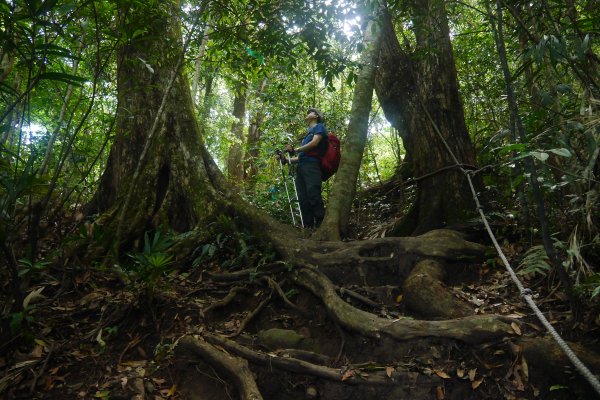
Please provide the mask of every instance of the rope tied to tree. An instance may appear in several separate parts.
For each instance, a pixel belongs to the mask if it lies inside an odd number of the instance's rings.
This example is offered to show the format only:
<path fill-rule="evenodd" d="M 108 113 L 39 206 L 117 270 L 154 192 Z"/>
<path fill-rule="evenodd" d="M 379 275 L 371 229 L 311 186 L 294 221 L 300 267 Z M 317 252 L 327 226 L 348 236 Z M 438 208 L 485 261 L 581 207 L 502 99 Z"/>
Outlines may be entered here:
<path fill-rule="evenodd" d="M 521 296 L 532 310 L 536 316 L 572 363 L 580 374 L 587 380 L 596 392 L 600 395 L 600 382 L 596 376 L 591 372 L 573 351 L 543 314 L 533 299 L 533 293 L 531 289 L 525 287 L 519 279 L 500 246 L 494 234 L 484 213 L 471 178 L 471 174 L 479 171 L 467 171 L 462 168 L 461 164 L 444 138 L 438 126 L 431 116 L 422 101 L 421 105 L 434 128 L 456 165 L 465 175 L 468 181 L 476 207 L 488 234 L 492 242 L 512 280 L 517 287 Z"/>

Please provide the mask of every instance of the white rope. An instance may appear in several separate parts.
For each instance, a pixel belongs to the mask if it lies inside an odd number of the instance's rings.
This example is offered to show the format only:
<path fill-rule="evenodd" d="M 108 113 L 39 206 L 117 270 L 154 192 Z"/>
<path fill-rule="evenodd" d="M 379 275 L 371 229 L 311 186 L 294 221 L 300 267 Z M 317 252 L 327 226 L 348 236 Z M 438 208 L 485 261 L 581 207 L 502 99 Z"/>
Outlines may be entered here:
<path fill-rule="evenodd" d="M 524 287 L 514 271 L 498 243 L 496 238 L 481 207 L 478 197 L 471 179 L 472 172 L 462 168 L 460 163 L 441 133 L 437 125 L 425 107 L 423 103 L 420 103 L 433 125 L 436 132 L 439 136 L 457 166 L 466 176 L 478 211 L 489 235 L 502 261 L 512 280 L 519 290 L 520 294 L 550 334 L 578 371 L 591 385 L 596 392 L 600 395 L 600 382 L 596 376 L 589 370 L 572 350 L 546 318 L 537 306 L 532 297 L 530 289 Z"/>
<path fill-rule="evenodd" d="M 535 314 L 569 359 L 582 376 L 589 382 L 596 392 L 600 395 L 600 382 L 596 376 L 589 370 L 572 350 L 546 318 L 537 306 L 532 297 L 530 289 L 524 287 L 511 266 L 499 245 L 491 229 L 487 219 L 482 209 L 472 182 L 471 177 L 468 171 L 463 171 L 467 177 L 476 205 L 478 211 L 489 235 L 512 280 L 518 288 L 521 295 Z"/>

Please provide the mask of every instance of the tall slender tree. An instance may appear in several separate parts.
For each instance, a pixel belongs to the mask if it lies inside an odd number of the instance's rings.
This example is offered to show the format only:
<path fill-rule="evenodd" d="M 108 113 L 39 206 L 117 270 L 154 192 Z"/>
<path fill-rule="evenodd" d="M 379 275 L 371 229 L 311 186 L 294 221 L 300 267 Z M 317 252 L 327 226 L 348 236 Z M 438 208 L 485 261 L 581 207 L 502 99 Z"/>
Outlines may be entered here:
<path fill-rule="evenodd" d="M 346 235 L 353 201 L 356 191 L 357 181 L 367 139 L 369 120 L 371 110 L 377 64 L 380 48 L 381 28 L 378 23 L 381 9 L 378 9 L 373 18 L 365 28 L 363 41 L 364 48 L 361 60 L 361 69 L 354 90 L 351 115 L 343 147 L 343 156 L 340 167 L 334 182 L 333 191 L 330 197 L 325 218 L 317 236 L 333 240 L 338 240 Z"/>
<path fill-rule="evenodd" d="M 235 95 L 233 105 L 233 115 L 234 121 L 231 130 L 231 143 L 229 149 L 227 168 L 228 177 L 231 182 L 235 184 L 241 184 L 243 178 L 244 134 L 246 107 L 247 98 L 246 91 L 246 85 L 243 83 L 238 83 L 235 91 Z"/>

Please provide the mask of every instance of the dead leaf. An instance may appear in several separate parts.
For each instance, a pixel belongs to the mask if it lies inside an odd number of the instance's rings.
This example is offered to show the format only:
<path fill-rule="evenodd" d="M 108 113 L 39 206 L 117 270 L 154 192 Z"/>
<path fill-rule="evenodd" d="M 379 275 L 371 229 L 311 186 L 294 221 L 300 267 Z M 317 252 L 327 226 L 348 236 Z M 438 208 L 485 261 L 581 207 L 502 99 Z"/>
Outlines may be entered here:
<path fill-rule="evenodd" d="M 472 382 L 471 385 L 473 390 L 477 389 L 482 383 L 484 379 L 483 378 Z"/>
<path fill-rule="evenodd" d="M 43 356 L 44 350 L 43 346 L 37 344 L 31 352 L 30 355 L 35 358 L 40 358 Z"/>
<path fill-rule="evenodd" d="M 518 325 L 514 322 L 512 322 L 511 325 L 512 328 L 517 335 L 521 336 L 522 334 L 520 329 Z"/>
<path fill-rule="evenodd" d="M 389 378 L 393 377 L 392 376 L 392 374 L 394 370 L 394 368 L 390 366 L 386 367 L 386 373 Z"/>
<path fill-rule="evenodd" d="M 439 400 L 444 400 L 445 398 L 445 394 L 444 389 L 442 386 L 438 386 L 436 389 L 436 399 Z"/>
<path fill-rule="evenodd" d="M 528 381 L 529 377 L 528 365 L 524 356 L 522 356 L 521 359 L 521 367 L 523 376 L 525 381 Z"/>
<path fill-rule="evenodd" d="M 436 370 L 435 372 L 437 376 L 438 376 L 444 379 L 451 379 L 451 378 L 448 374 L 443 371 L 439 370 Z"/>
<path fill-rule="evenodd" d="M 166 394 L 167 397 L 172 397 L 176 392 L 176 385 L 173 385 L 168 391 Z"/>
<path fill-rule="evenodd" d="M 102 329 L 103 331 L 102 327 L 98 332 L 97 336 L 96 337 L 96 341 L 101 347 L 105 347 L 106 346 L 106 342 L 102 339 Z"/>
<path fill-rule="evenodd" d="M 345 381 L 349 379 L 354 376 L 354 371 L 352 370 L 347 370 L 343 375 L 341 379 L 343 381 Z"/>
<path fill-rule="evenodd" d="M 40 287 L 40 288 L 33 290 L 27 295 L 23 301 L 23 309 L 27 309 L 30 303 L 31 303 L 40 298 L 46 297 L 41 294 L 41 292 L 46 288 L 44 287 Z"/>
<path fill-rule="evenodd" d="M 476 368 L 474 369 L 469 370 L 468 375 L 470 381 L 473 382 L 475 379 L 477 369 Z"/>
<path fill-rule="evenodd" d="M 456 373 L 459 378 L 463 378 L 465 373 L 464 369 L 458 368 L 457 367 Z"/>

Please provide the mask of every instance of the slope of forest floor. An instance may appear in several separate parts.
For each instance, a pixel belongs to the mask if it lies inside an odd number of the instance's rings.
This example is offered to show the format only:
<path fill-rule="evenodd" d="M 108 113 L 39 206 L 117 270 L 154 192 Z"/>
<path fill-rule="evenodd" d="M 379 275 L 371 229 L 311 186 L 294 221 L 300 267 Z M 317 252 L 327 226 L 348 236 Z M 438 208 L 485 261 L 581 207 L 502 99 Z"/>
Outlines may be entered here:
<path fill-rule="evenodd" d="M 181 265 L 152 286 L 131 282 L 115 266 L 87 265 L 84 260 L 66 267 L 47 269 L 34 283 L 28 297 L 28 314 L 21 327 L 19 336 L 2 345 L 0 355 L 0 398 L 14 399 L 235 399 L 237 389 L 213 366 L 176 351 L 177 340 L 183 336 L 208 332 L 219 334 L 264 354 L 286 355 L 334 368 L 340 372 L 340 382 L 325 382 L 308 373 L 293 373 L 250 364 L 262 396 L 267 399 L 490 399 L 568 399 L 584 398 L 579 390 L 584 384 L 570 368 L 559 372 L 560 378 L 540 372 L 521 355 L 517 345 L 508 339 L 476 346 L 445 339 L 423 339 L 404 344 L 383 338 L 368 338 L 344 330 L 329 318 L 326 310 L 316 297 L 293 284 L 285 274 L 231 281 L 218 278 L 244 266 L 232 262 L 233 254 L 216 252 L 199 267 Z M 456 266 L 448 286 L 455 296 L 468 302 L 477 314 L 501 314 L 521 322 L 512 326 L 517 336 L 543 334 L 536 319 L 522 301 L 505 272 L 492 256 L 485 263 Z M 536 302 L 565 338 L 598 349 L 597 339 L 600 325 L 597 313 L 586 315 L 582 322 L 574 324 L 565 298 L 557 282 L 533 276 L 527 283 L 538 295 Z M 382 237 L 392 225 L 401 201 L 395 188 L 382 186 L 379 190 L 361 194 L 354 213 L 353 228 L 357 239 Z M 388 276 L 386 285 L 376 286 L 348 285 L 341 288 L 341 296 L 356 307 L 392 320 L 407 314 L 403 294 L 394 276 Z M 415 380 L 402 387 L 368 384 L 370 377 L 383 375 L 393 380 L 400 372 L 409 371 Z M 513 261 L 523 255 L 524 244 L 507 242 L 502 247 Z M 44 245 L 48 248 L 58 246 L 50 236 Z"/>

